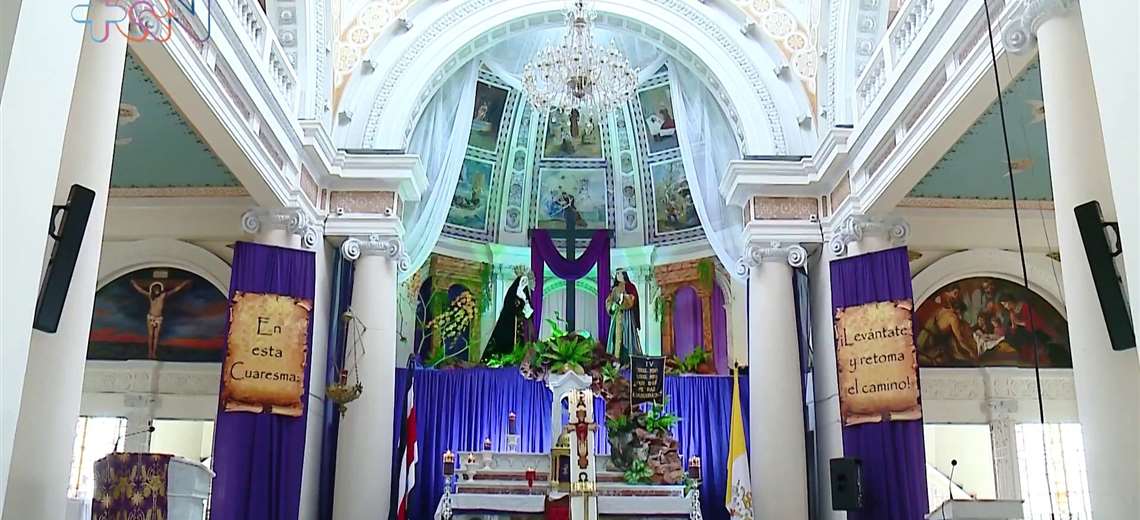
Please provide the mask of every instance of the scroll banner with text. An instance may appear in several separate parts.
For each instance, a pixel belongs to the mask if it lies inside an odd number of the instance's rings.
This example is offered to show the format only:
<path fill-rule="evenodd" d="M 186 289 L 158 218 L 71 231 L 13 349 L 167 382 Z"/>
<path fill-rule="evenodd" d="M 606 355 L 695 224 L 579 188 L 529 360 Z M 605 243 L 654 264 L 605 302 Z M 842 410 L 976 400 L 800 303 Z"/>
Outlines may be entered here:
<path fill-rule="evenodd" d="M 226 357 L 224 361 L 221 398 L 226 412 L 270 412 L 297 418 L 303 413 L 308 342 L 309 317 L 313 309 L 312 301 L 274 294 L 237 291 L 232 298 Z"/>
<path fill-rule="evenodd" d="M 919 386 L 914 359 L 912 310 L 913 292 L 908 253 L 904 246 L 830 261 L 831 302 L 834 310 L 839 381 L 836 390 L 841 397 L 843 456 L 862 460 L 863 508 L 847 512 L 847 520 L 912 520 L 924 518 L 929 509 L 923 425 L 917 399 Z"/>
<path fill-rule="evenodd" d="M 311 407 L 298 403 L 310 400 L 308 371 L 311 365 L 312 305 L 315 297 L 316 253 L 309 251 L 237 241 L 234 247 L 229 296 L 231 311 L 215 427 L 213 469 L 216 474 L 212 484 L 210 515 L 211 520 L 296 520 L 303 516 L 300 509 L 301 484 L 306 450 L 307 415 Z M 253 413 L 232 413 L 236 405 Z"/>
<path fill-rule="evenodd" d="M 630 356 L 631 362 L 631 401 L 634 406 L 647 402 L 658 403 L 664 403 L 664 381 L 665 357 Z"/>
<path fill-rule="evenodd" d="M 917 359 L 913 338 L 912 300 L 904 300 L 873 302 L 836 309 L 834 319 L 840 407 L 844 426 L 883 421 L 922 419 L 918 386 Z"/>

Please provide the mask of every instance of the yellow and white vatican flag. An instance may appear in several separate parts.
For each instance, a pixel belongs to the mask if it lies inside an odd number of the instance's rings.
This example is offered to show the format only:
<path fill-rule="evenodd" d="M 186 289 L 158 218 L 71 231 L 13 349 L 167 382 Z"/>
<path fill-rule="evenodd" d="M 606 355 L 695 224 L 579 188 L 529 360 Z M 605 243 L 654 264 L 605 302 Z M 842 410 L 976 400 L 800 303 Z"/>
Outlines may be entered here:
<path fill-rule="evenodd" d="M 734 369 L 731 419 L 730 448 L 728 460 L 728 474 L 725 501 L 726 508 L 732 519 L 749 520 L 753 519 L 752 502 L 752 491 L 749 466 L 740 396 L 738 371 Z"/>

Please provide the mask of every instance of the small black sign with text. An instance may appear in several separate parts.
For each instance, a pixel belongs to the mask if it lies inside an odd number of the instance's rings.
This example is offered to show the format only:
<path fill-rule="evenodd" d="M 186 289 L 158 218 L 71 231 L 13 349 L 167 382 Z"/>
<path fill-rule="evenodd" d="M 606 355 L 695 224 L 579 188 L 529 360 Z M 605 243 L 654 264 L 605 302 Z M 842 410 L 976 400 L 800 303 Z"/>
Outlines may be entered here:
<path fill-rule="evenodd" d="M 665 357 L 631 356 L 631 401 L 634 406 L 648 402 L 663 403 L 663 387 L 665 368 Z"/>

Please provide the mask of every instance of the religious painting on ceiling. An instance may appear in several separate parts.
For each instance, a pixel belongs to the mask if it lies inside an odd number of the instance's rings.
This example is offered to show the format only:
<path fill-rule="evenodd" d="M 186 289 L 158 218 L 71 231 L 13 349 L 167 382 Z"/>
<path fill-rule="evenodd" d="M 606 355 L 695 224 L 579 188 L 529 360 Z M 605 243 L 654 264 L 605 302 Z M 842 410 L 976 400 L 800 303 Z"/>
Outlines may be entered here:
<path fill-rule="evenodd" d="M 164 361 L 202 362 L 222 362 L 228 307 L 226 295 L 209 282 L 194 273 L 172 268 L 154 268 L 135 271 L 117 278 L 96 292 L 87 359 L 103 360 L 150 359 Z"/>
<path fill-rule="evenodd" d="M 673 160 L 654 164 L 650 166 L 656 215 L 657 233 L 665 233 L 686 230 L 700 225 L 684 170 L 683 162 L 679 158 Z"/>
<path fill-rule="evenodd" d="M 541 168 L 539 174 L 536 202 L 537 228 L 560 229 L 565 228 L 565 213 L 567 209 L 576 210 L 578 216 L 576 222 L 577 227 L 600 229 L 608 227 L 608 192 L 605 168 Z"/>
<path fill-rule="evenodd" d="M 668 83 L 640 91 L 638 95 L 641 106 L 641 110 L 648 136 L 648 147 L 650 153 L 657 153 L 678 148 L 679 144 L 669 84 Z"/>
<path fill-rule="evenodd" d="M 920 365 L 941 367 L 964 366 L 1013 366 L 1030 367 L 1034 365 L 1034 345 L 1039 347 L 1038 359 L 1042 368 L 1072 368 L 1067 322 L 1055 308 L 1038 295 L 1011 281 L 990 277 L 973 277 L 957 281 L 942 287 L 920 305 L 915 315 L 916 339 Z"/>
<path fill-rule="evenodd" d="M 452 203 L 446 222 L 452 225 L 478 230 L 485 230 L 487 226 L 489 202 L 491 195 L 493 163 L 487 161 L 474 158 L 469 155 L 464 159 Z"/>
<path fill-rule="evenodd" d="M 493 153 L 496 150 L 508 96 L 508 91 L 480 81 L 476 85 L 475 101 L 469 140 L 469 146 L 479 148 Z"/>
<path fill-rule="evenodd" d="M 544 158 L 601 158 L 603 154 L 603 144 L 602 135 L 604 122 L 595 116 L 587 116 L 576 111 L 565 113 L 557 111 L 551 111 L 548 117 L 545 133 L 543 151 Z"/>

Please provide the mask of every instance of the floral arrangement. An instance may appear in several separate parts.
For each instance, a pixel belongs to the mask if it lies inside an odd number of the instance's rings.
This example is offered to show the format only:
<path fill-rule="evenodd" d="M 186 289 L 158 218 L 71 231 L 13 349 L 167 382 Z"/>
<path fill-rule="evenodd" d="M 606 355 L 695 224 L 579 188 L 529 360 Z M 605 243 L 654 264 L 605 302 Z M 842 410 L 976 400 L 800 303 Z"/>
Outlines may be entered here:
<path fill-rule="evenodd" d="M 670 432 L 680 419 L 675 415 L 667 412 L 663 404 L 656 404 L 647 409 L 632 406 L 629 380 L 622 374 L 617 358 L 605 351 L 605 347 L 596 340 L 581 332 L 566 333 L 555 321 L 550 321 L 552 333 L 547 339 L 527 344 L 523 350 L 499 357 L 492 361 L 497 366 L 510 366 L 516 358 L 524 377 L 537 380 L 545 378 L 547 374 L 571 371 L 592 377 L 592 391 L 606 400 L 605 422 L 611 447 L 610 463 L 613 470 L 623 472 L 626 481 L 632 483 L 675 484 L 682 483 L 685 477 L 677 441 Z"/>
<path fill-rule="evenodd" d="M 454 300 L 447 311 L 438 315 L 428 323 L 426 328 L 434 328 L 443 340 L 450 340 L 469 330 L 470 325 L 474 319 L 476 311 L 476 303 L 471 293 L 465 291 Z"/>

